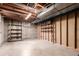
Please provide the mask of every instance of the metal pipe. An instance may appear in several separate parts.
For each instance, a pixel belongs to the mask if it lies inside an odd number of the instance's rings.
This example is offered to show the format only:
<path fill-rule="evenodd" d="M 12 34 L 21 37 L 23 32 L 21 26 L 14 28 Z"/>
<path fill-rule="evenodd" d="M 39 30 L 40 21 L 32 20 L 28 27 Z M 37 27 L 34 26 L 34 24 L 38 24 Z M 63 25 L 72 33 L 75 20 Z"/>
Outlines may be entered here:
<path fill-rule="evenodd" d="M 47 9 L 49 10 L 44 10 L 42 13 L 37 16 L 38 19 L 31 23 L 36 23 L 41 22 L 52 17 L 55 17 L 56 16 L 67 12 L 77 8 L 79 7 L 79 4 L 71 3 L 59 3 L 54 5 L 49 8 Z"/>

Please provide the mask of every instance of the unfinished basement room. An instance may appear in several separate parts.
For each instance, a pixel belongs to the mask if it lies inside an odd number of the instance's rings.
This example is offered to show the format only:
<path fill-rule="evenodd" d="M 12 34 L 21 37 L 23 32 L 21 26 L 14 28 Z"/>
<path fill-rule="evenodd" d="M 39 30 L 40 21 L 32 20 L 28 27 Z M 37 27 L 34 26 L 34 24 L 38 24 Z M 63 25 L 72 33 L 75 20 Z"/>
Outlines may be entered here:
<path fill-rule="evenodd" d="M 0 3 L 0 56 L 79 56 L 79 4 L 77 3 Z"/>

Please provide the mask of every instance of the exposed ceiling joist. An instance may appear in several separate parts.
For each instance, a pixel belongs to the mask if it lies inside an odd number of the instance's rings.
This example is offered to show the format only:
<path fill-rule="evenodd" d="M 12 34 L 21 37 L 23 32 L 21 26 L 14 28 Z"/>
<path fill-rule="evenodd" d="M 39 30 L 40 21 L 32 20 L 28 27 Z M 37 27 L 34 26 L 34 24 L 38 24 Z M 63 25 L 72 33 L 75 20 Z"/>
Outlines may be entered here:
<path fill-rule="evenodd" d="M 15 12 L 2 9 L 0 10 L 2 10 L 1 13 L 5 12 L 18 15 L 25 17 L 29 14 L 23 14 Z M 31 18 L 36 18 L 32 16 L 31 16 Z"/>
<path fill-rule="evenodd" d="M 19 9 L 32 13 L 36 14 L 35 13 L 36 10 L 35 9 L 23 4 L 19 4 L 21 3 L 17 4 L 11 4 L 17 7 L 18 8 L 19 6 Z"/>
<path fill-rule="evenodd" d="M 28 14 L 29 12 L 18 9 L 16 9 L 16 8 L 5 5 L 0 5 L 0 9 L 8 10 L 20 13 L 24 14 Z M 32 16 L 36 16 L 37 15 L 32 13 Z"/>
<path fill-rule="evenodd" d="M 28 16 L 25 14 L 18 13 L 10 11 L 5 10 L 1 10 L 3 11 L 0 11 L 1 14 L 6 17 L 17 20 L 22 20 L 23 21 L 27 19 L 24 19 Z M 37 17 L 30 16 L 29 20 L 30 19 L 35 19 Z"/>
<path fill-rule="evenodd" d="M 40 12 L 42 12 L 43 9 L 47 7 L 43 6 L 47 4 L 45 4 L 41 3 L 43 4 L 37 3 L 38 4 L 34 3 L 30 4 L 32 3 L 2 3 L 4 4 L 0 4 L 0 8 L 1 12 L 4 16 L 12 19 L 21 20 L 25 20 L 29 22 L 36 20 L 37 16 Z M 30 17 L 28 17 L 29 13 L 31 14 Z M 47 5 L 49 5 L 48 3 Z M 33 6 L 32 7 L 32 5 L 33 5 Z M 28 19 L 25 19 L 26 18 Z"/>

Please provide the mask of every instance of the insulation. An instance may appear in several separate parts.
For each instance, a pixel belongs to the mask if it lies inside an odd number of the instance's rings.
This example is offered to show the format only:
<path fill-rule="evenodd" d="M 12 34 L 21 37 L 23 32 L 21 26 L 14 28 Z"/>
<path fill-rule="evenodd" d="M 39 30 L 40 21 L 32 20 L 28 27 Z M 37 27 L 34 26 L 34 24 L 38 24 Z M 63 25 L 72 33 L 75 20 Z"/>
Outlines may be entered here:
<path fill-rule="evenodd" d="M 45 36 L 44 37 L 45 39 L 50 41 L 54 43 L 60 44 L 67 47 L 76 48 L 76 46 L 78 50 L 79 48 L 79 11 L 76 10 L 68 13 L 64 14 L 53 19 L 51 19 L 48 21 L 46 23 L 52 20 L 54 20 L 56 21 L 52 21 L 51 28 L 52 29 L 48 29 L 50 28 L 50 25 L 45 24 L 45 27 L 44 32 L 45 30 L 44 34 Z M 77 11 L 77 15 L 76 12 L 76 11 Z M 76 23 L 76 21 L 77 21 L 77 22 Z M 52 31 L 51 32 L 51 30 L 52 30 Z"/>
<path fill-rule="evenodd" d="M 65 47 L 67 42 L 66 39 L 67 41 L 67 15 L 66 15 L 62 16 L 62 18 L 61 24 L 63 24 L 61 26 L 62 30 L 61 35 L 62 33 L 62 43 Z"/>
<path fill-rule="evenodd" d="M 74 48 L 75 46 L 75 13 L 70 13 L 68 16 L 68 46 Z"/>
<path fill-rule="evenodd" d="M 56 25 L 54 21 L 54 24 L 53 32 L 54 38 L 54 43 L 56 43 Z"/>
<path fill-rule="evenodd" d="M 57 43 L 61 44 L 60 43 L 60 18 L 58 16 L 57 20 L 58 19 L 56 22 L 56 35 Z"/>

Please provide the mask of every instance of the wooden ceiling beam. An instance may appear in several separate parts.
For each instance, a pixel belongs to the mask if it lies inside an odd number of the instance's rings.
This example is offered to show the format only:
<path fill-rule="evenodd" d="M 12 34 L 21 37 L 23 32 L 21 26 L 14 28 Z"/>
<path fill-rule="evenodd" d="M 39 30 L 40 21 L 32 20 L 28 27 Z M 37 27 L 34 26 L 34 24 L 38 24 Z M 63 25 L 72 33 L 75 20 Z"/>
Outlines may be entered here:
<path fill-rule="evenodd" d="M 22 10 L 26 12 L 26 11 L 30 13 L 34 13 L 35 15 L 35 9 L 23 4 L 20 4 L 8 3 L 3 4 L 11 7 L 15 7 L 14 8 Z"/>
<path fill-rule="evenodd" d="M 25 21 L 23 20 L 28 21 L 30 22 L 34 20 L 35 20 L 36 16 L 36 14 L 32 13 L 32 16 L 28 19 L 26 20 L 25 18 L 27 17 L 28 13 L 29 13 L 31 12 L 27 12 L 18 8 L 14 8 L 14 7 L 2 4 L 1 3 L 0 8 L 2 15 L 3 15 L 8 18 L 16 20 L 20 20 Z"/>
<path fill-rule="evenodd" d="M 28 14 L 30 12 L 26 12 L 15 8 L 5 5 L 7 6 L 3 5 L 0 5 L 0 9 L 8 10 L 20 13 L 24 14 Z M 32 16 L 36 16 L 37 15 L 32 13 Z"/>
<path fill-rule="evenodd" d="M 28 21 L 29 20 L 30 22 L 30 19 L 32 20 L 36 18 L 36 17 L 31 16 L 29 19 L 26 20 L 25 18 L 28 16 L 25 14 L 18 14 L 14 12 L 10 11 L 2 10 L 0 13 L 4 16 L 9 18 L 12 19 L 17 20 L 21 20 L 25 21 L 23 20 Z"/>
<path fill-rule="evenodd" d="M 37 14 L 34 12 L 37 10 L 33 8 L 23 4 L 18 3 L 20 4 L 14 4 L 20 7 L 26 11 L 33 13 Z"/>

